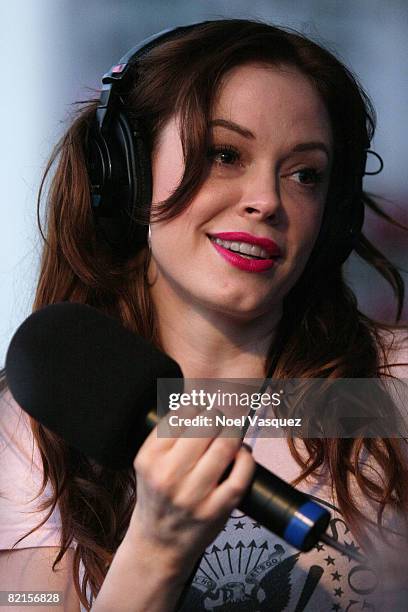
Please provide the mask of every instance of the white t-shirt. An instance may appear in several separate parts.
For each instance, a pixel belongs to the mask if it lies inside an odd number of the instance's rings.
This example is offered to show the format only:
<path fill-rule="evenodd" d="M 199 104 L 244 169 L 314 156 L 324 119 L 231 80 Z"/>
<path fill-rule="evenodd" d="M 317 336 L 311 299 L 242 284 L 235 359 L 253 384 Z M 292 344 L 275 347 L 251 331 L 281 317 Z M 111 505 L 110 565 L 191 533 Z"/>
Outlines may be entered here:
<path fill-rule="evenodd" d="M 318 544 L 310 553 L 301 553 L 236 509 L 213 543 L 207 548 L 179 611 L 248 612 L 278 611 L 293 612 L 310 612 L 374 610 L 403 610 L 398 603 L 405 597 L 398 576 L 392 587 L 384 583 L 384 569 L 394 564 L 401 568 L 400 558 L 388 560 L 389 550 L 378 549 L 378 558 L 373 560 L 374 568 L 361 564 L 323 544 Z M 40 502 L 50 495 L 49 483 L 39 499 L 33 499 L 39 490 L 42 480 L 41 461 L 38 449 L 35 444 L 27 415 L 17 405 L 9 393 L 5 392 L 1 398 L 0 421 L 0 549 L 10 549 L 21 536 L 38 524 L 45 513 L 36 510 Z M 299 473 L 300 469 L 290 453 L 285 439 L 252 438 L 254 459 L 290 483 Z M 328 533 L 350 549 L 358 547 L 358 543 L 339 512 L 327 477 L 323 474 L 303 482 L 298 486 L 331 511 L 332 517 Z M 50 518 L 44 525 L 17 544 L 15 548 L 50 546 L 60 546 L 60 515 L 57 507 Z M 394 515 L 386 518 L 386 524 L 398 544 L 404 537 L 392 533 L 402 533 L 402 522 Z M 375 505 L 363 500 L 361 505 L 366 513 L 375 521 Z M 408 351 L 399 351 L 392 356 L 392 361 L 403 363 L 408 361 Z M 407 367 L 393 370 L 396 376 L 408 378 Z M 379 534 L 374 528 L 373 537 Z M 383 555 L 384 562 L 377 564 Z"/>

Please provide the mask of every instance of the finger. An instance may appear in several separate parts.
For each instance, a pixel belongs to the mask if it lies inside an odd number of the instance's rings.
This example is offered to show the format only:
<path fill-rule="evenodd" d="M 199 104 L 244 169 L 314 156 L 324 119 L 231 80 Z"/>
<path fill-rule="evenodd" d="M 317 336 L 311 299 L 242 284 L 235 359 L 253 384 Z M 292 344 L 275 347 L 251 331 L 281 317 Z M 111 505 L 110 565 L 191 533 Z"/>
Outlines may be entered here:
<path fill-rule="evenodd" d="M 183 473 L 189 472 L 196 464 L 214 441 L 219 436 L 222 431 L 222 427 L 214 424 L 213 420 L 209 426 L 191 426 L 185 429 L 181 436 L 173 446 L 170 453 L 169 458 L 184 467 Z"/>
<path fill-rule="evenodd" d="M 223 414 L 216 409 L 209 419 L 202 411 L 200 418 L 208 418 L 208 424 L 197 426 L 197 423 L 185 430 L 177 443 L 173 446 L 170 457 L 184 465 L 183 474 L 193 469 L 202 458 L 206 455 L 211 469 L 217 472 L 215 479 L 210 477 L 213 484 L 218 482 L 219 477 L 223 470 L 233 459 L 241 444 L 241 429 L 232 427 L 224 428 L 214 417 Z M 223 455 L 227 452 L 227 458 L 223 460 Z M 228 436 L 223 436 L 224 432 L 228 432 Z M 207 468 L 204 464 L 203 471 Z"/>
<path fill-rule="evenodd" d="M 236 438 L 223 438 L 217 437 L 209 446 L 206 452 L 199 458 L 194 467 L 187 476 L 183 487 L 180 491 L 180 503 L 188 502 L 194 504 L 206 498 L 209 494 L 217 485 L 226 470 L 233 462 L 241 446 L 241 440 Z"/>
<path fill-rule="evenodd" d="M 228 513 L 238 506 L 253 478 L 255 471 L 256 464 L 251 454 L 248 449 L 242 446 L 236 456 L 236 458 L 230 474 L 225 480 L 220 483 L 217 487 L 207 498 L 203 503 L 201 509 L 202 516 L 215 517 L 223 513 Z"/>
<path fill-rule="evenodd" d="M 144 452 L 148 453 L 152 452 L 153 453 L 159 452 L 164 453 L 173 447 L 180 436 L 183 435 L 188 427 L 189 426 L 185 424 L 187 419 L 191 419 L 198 415 L 198 408 L 191 406 L 181 408 L 176 415 L 174 411 L 170 411 L 162 418 L 160 420 L 158 424 L 150 433 L 147 437 L 142 447 Z M 176 428 L 170 425 L 172 417 L 174 417 L 177 416 L 181 423 L 180 427 Z"/>

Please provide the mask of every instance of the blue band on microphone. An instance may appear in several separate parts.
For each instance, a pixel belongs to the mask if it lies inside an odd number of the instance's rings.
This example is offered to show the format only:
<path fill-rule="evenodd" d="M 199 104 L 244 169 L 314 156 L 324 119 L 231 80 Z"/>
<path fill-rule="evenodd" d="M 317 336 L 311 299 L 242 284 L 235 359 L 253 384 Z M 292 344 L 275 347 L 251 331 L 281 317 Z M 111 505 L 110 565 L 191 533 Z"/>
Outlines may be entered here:
<path fill-rule="evenodd" d="M 283 535 L 283 539 L 301 551 L 305 539 L 316 522 L 318 520 L 328 512 L 324 508 L 312 501 L 309 501 L 300 506 L 288 524 Z"/>

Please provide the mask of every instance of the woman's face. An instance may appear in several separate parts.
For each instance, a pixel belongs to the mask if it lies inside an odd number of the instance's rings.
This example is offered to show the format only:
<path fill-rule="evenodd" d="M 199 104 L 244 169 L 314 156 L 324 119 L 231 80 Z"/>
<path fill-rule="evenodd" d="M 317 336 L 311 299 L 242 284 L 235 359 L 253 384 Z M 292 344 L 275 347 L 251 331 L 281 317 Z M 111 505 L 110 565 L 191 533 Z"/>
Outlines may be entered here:
<path fill-rule="evenodd" d="M 152 261 L 149 273 L 155 284 L 155 300 L 177 300 L 189 305 L 217 311 L 238 318 L 248 320 L 280 307 L 284 297 L 297 281 L 305 266 L 318 234 L 326 199 L 332 154 L 332 135 L 329 117 L 323 102 L 309 80 L 293 67 L 271 67 L 253 63 L 234 68 L 226 76 L 216 101 L 212 119 L 211 147 L 204 164 L 211 163 L 208 177 L 185 211 L 173 220 L 153 224 L 151 230 Z M 175 116 L 163 129 L 153 155 L 153 202 L 164 201 L 173 192 L 181 180 L 184 164 L 177 120 Z"/>

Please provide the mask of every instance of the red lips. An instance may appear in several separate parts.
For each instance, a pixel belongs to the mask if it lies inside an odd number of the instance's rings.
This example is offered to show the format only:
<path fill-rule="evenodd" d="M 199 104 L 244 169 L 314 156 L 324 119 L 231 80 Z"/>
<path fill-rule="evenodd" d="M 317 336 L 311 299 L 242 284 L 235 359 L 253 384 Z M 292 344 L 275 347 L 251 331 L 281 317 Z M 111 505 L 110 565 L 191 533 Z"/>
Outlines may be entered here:
<path fill-rule="evenodd" d="M 245 232 L 222 232 L 211 236 L 213 238 L 237 242 L 243 242 L 261 247 L 270 255 L 271 259 L 249 259 L 236 252 L 231 251 L 213 241 L 210 242 L 217 252 L 229 263 L 234 267 L 244 271 L 258 273 L 268 271 L 276 265 L 276 258 L 280 256 L 281 251 L 278 245 L 272 239 L 257 237 Z"/>

